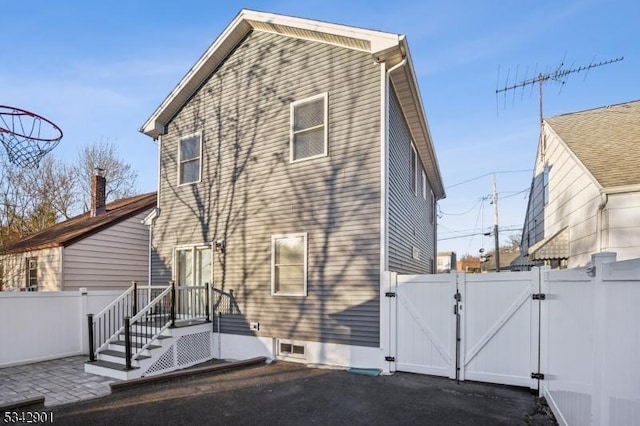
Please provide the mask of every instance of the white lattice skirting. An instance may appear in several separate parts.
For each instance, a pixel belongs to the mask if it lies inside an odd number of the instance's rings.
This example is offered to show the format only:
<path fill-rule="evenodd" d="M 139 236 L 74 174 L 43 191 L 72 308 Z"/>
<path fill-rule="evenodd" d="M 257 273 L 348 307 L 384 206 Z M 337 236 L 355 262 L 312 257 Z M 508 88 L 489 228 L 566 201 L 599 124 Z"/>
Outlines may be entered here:
<path fill-rule="evenodd" d="M 211 333 L 207 331 L 184 335 L 176 338 L 173 344 L 144 372 L 143 376 L 150 376 L 168 372 L 179 369 L 183 369 L 208 360 L 212 358 L 211 343 Z"/>

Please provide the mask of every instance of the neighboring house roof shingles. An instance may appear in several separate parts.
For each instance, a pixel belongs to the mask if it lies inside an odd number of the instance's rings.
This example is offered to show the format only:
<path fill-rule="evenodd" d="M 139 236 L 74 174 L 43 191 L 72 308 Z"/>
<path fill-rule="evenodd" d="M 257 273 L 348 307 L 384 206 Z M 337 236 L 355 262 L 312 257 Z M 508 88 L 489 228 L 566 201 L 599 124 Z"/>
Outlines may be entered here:
<path fill-rule="evenodd" d="M 0 254 L 20 253 L 24 252 L 69 245 L 129 218 L 156 206 L 156 192 L 121 199 L 107 204 L 105 212 L 95 217 L 91 217 L 90 211 L 54 225 L 37 233 L 28 236 L 15 243 L 9 245 L 0 249 Z"/>
<path fill-rule="evenodd" d="M 607 188 L 640 184 L 640 100 L 578 112 L 565 114 L 549 118 L 545 120 L 584 165 L 602 187 Z"/>

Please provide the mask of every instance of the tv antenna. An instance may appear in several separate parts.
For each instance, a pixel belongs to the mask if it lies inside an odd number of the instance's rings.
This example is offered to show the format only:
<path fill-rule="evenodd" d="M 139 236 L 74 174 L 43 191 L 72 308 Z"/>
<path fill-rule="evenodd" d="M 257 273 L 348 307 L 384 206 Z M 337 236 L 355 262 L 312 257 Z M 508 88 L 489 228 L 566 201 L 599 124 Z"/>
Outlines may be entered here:
<path fill-rule="evenodd" d="M 555 70 L 543 73 L 541 72 L 535 76 L 536 72 L 534 70 L 534 77 L 527 78 L 526 73 L 524 80 L 517 81 L 510 85 L 508 84 L 509 74 L 507 74 L 507 81 L 503 88 L 496 89 L 496 96 L 501 93 L 505 93 L 505 100 L 507 91 L 515 91 L 520 88 L 524 89 L 527 86 L 532 86 L 537 83 L 539 87 L 539 118 L 541 124 L 543 119 L 543 83 L 550 81 L 556 82 L 561 85 L 565 84 L 567 79 L 570 75 L 582 72 L 587 72 L 591 69 L 621 61 L 625 58 L 623 57 L 612 59 L 596 63 L 592 61 L 587 65 L 565 68 L 564 65 L 564 59 Z M 516 68 L 516 75 L 515 79 L 517 80 L 517 74 L 518 70 Z"/>

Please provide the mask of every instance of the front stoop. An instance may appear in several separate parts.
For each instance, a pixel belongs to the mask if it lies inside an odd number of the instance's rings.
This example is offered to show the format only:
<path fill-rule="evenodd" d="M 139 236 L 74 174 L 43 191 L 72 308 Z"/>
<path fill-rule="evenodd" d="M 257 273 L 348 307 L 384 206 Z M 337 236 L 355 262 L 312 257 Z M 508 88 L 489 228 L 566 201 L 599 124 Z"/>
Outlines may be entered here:
<path fill-rule="evenodd" d="M 94 362 L 89 361 L 85 363 L 85 372 L 98 375 L 110 377 L 121 380 L 128 380 L 161 374 L 172 371 L 189 367 L 213 358 L 213 344 L 211 322 L 197 322 L 173 328 L 165 329 L 160 336 L 152 341 L 148 348 L 143 351 L 132 363 L 132 370 L 126 370 L 124 336 L 119 336 L 106 347 L 98 352 L 98 359 Z M 148 342 L 150 337 L 134 330 L 134 334 L 140 342 L 139 347 Z"/>

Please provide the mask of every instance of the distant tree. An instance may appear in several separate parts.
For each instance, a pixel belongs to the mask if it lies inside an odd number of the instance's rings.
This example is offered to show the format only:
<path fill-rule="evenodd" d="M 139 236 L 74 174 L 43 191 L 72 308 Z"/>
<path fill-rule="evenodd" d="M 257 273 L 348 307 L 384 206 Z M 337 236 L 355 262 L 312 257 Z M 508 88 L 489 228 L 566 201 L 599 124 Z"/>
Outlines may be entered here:
<path fill-rule="evenodd" d="M 115 144 L 100 142 L 80 149 L 78 153 L 78 163 L 71 165 L 49 154 L 43 158 L 37 168 L 20 168 L 8 162 L 6 157 L 0 156 L 0 246 L 10 243 L 88 210 L 90 206 L 91 180 L 95 167 L 103 169 L 103 175 L 107 180 L 107 202 L 135 194 L 137 183 L 137 174 L 132 167 L 117 155 Z"/>
<path fill-rule="evenodd" d="M 108 202 L 125 197 L 135 195 L 137 188 L 137 182 L 138 174 L 129 164 L 119 157 L 115 146 L 112 142 L 100 141 L 84 147 L 79 150 L 77 163 L 75 167 L 79 191 L 81 195 L 82 204 L 84 211 L 89 210 L 91 197 L 91 177 L 94 175 L 96 167 L 102 170 L 102 174 L 106 179 L 106 197 Z"/>
<path fill-rule="evenodd" d="M 0 166 L 2 170 L 0 177 L 0 243 L 4 244 L 49 227 L 60 220 L 68 218 L 77 199 L 75 193 L 73 174 L 68 166 L 52 157 L 48 156 L 42 160 L 39 168 L 19 168 L 6 162 Z"/>
<path fill-rule="evenodd" d="M 502 250 L 519 251 L 521 246 L 522 235 L 523 234 L 520 233 L 516 234 L 512 234 L 508 236 L 506 245 L 505 245 L 500 249 Z"/>

